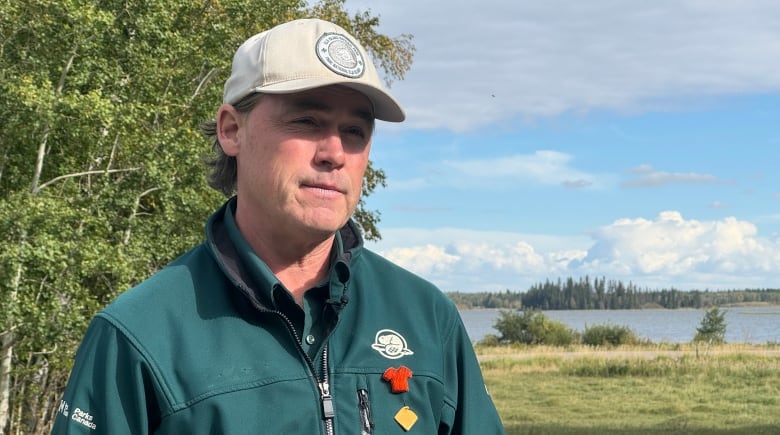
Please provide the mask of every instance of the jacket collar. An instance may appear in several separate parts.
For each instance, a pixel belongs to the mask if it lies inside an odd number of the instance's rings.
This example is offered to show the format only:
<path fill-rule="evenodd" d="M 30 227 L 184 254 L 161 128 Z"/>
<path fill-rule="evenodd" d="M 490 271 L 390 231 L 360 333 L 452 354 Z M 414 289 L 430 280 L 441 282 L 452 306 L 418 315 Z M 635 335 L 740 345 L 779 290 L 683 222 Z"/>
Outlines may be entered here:
<path fill-rule="evenodd" d="M 253 250 L 238 229 L 233 216 L 236 208 L 236 197 L 233 197 L 209 218 L 206 228 L 207 244 L 211 253 L 224 273 L 230 280 L 252 303 L 257 308 L 263 310 L 275 310 L 273 294 L 274 289 L 282 284 Z M 327 301 L 337 312 L 344 308 L 348 300 L 347 292 L 350 275 L 350 262 L 362 249 L 363 241 L 356 223 L 350 219 L 336 234 L 334 245 L 334 254 L 328 279 L 329 283 L 329 297 Z"/>

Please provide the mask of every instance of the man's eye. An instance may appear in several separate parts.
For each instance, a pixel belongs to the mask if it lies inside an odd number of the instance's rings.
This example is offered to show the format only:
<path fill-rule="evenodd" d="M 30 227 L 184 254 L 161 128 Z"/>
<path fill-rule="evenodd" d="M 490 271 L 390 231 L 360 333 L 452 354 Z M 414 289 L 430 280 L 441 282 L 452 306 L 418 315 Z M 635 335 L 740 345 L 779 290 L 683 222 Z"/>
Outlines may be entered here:
<path fill-rule="evenodd" d="M 346 130 L 346 133 L 357 137 L 364 138 L 366 137 L 365 131 L 361 128 L 355 127 L 354 128 L 350 128 Z"/>
<path fill-rule="evenodd" d="M 298 124 L 305 125 L 309 125 L 313 126 L 317 125 L 315 121 L 311 118 L 301 118 L 293 121 L 293 123 Z"/>

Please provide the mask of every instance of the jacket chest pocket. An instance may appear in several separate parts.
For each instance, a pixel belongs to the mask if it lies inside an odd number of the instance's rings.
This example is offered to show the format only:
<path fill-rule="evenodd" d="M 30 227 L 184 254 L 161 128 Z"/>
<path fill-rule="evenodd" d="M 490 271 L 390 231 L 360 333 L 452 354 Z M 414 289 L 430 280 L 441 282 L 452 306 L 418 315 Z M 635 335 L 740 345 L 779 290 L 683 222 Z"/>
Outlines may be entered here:
<path fill-rule="evenodd" d="M 342 379 L 337 382 L 337 397 L 334 393 L 334 399 L 344 411 L 337 415 L 337 427 L 346 434 L 374 435 L 379 434 L 426 434 L 437 433 L 442 409 L 442 389 L 437 382 L 423 376 L 408 380 L 408 391 L 394 392 L 389 382 L 383 379 L 383 373 L 346 375 L 350 380 Z"/>

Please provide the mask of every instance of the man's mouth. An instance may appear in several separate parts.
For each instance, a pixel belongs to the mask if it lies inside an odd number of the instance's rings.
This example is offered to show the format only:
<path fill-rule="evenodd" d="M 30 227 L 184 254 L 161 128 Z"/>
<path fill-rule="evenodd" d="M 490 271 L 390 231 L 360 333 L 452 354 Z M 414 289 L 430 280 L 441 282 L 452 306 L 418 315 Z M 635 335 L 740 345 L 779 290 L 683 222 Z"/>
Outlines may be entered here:
<path fill-rule="evenodd" d="M 311 190 L 327 195 L 344 194 L 345 192 L 336 185 L 327 183 L 303 183 L 302 188 L 309 190 Z"/>

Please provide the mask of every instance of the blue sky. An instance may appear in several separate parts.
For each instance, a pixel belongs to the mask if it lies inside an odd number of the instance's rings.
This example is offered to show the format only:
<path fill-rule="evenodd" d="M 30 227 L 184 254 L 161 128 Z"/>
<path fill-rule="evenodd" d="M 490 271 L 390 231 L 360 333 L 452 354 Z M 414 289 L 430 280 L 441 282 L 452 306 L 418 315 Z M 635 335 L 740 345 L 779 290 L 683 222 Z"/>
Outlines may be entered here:
<path fill-rule="evenodd" d="M 634 282 L 641 287 L 691 289 L 780 288 L 780 80 L 780 5 L 774 1 L 522 1 L 388 1 L 346 0 L 348 10 L 370 10 L 381 17 L 380 31 L 388 35 L 413 34 L 417 55 L 404 80 L 392 83 L 391 91 L 407 110 L 407 121 L 401 124 L 379 123 L 372 151 L 372 162 L 387 173 L 388 185 L 367 198 L 368 207 L 380 211 L 383 240 L 368 247 L 436 283 L 444 291 L 525 291 L 529 285 L 558 277 L 600 276 Z"/>

